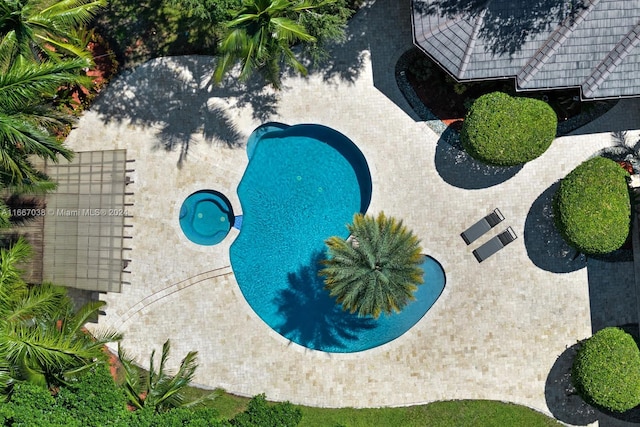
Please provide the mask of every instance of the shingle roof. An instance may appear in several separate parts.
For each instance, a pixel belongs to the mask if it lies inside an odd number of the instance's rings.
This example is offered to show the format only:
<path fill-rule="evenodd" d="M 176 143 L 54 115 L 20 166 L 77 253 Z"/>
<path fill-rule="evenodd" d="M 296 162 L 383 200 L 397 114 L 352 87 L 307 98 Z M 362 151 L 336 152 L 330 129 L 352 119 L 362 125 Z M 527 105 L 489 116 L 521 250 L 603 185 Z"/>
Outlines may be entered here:
<path fill-rule="evenodd" d="M 640 95 L 640 0 L 557 0 L 555 7 L 549 8 L 550 1 L 522 0 L 413 0 L 414 42 L 460 81 L 516 77 L 517 90 L 530 90 L 580 86 L 583 99 L 593 99 Z"/>

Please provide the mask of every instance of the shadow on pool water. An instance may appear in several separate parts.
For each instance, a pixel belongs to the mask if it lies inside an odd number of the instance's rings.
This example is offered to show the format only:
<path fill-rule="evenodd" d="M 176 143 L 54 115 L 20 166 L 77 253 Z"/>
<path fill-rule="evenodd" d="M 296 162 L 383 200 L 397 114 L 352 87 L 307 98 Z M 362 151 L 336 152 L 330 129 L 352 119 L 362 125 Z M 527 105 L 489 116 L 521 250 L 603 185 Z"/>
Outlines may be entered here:
<path fill-rule="evenodd" d="M 324 254 L 319 251 L 313 253 L 309 264 L 301 267 L 298 271 L 288 274 L 289 287 L 279 291 L 275 303 L 278 308 L 278 313 L 285 321 L 275 327 L 277 331 L 286 337 L 308 348 L 317 349 L 329 348 L 336 349 L 343 349 L 347 348 L 346 342 L 358 340 L 360 332 L 376 328 L 376 323 L 372 318 L 360 317 L 355 316 L 343 310 L 324 288 L 323 278 L 318 275 Z"/>
<path fill-rule="evenodd" d="M 252 135 L 247 147 L 249 163 L 237 190 L 243 209 L 243 224 L 240 233 L 230 248 L 231 263 L 238 284 L 248 304 L 265 323 L 288 339 L 308 348 L 327 352 L 346 353 L 363 351 L 388 343 L 405 333 L 421 319 L 442 293 L 445 283 L 445 275 L 441 265 L 431 257 L 425 257 L 422 265 L 427 283 L 419 287 L 415 294 L 417 299 L 406 306 L 401 313 L 381 316 L 375 319 L 345 312 L 324 288 L 323 280 L 318 275 L 319 263 L 326 249 L 325 240 L 332 236 L 347 237 L 348 231 L 345 225 L 352 222 L 354 214 L 368 209 L 372 190 L 371 178 L 366 160 L 356 145 L 341 133 L 320 125 L 297 125 L 284 128 L 282 123 L 256 129 L 260 136 Z"/>

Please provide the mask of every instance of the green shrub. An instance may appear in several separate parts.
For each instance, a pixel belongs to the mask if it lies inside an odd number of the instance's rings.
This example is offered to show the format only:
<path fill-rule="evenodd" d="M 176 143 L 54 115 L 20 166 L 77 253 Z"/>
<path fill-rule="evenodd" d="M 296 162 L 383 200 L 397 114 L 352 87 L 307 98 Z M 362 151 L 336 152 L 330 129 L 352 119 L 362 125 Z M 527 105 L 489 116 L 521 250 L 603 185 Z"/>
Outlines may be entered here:
<path fill-rule="evenodd" d="M 13 389 L 8 402 L 4 403 L 0 403 L 0 425 L 4 426 L 21 427 L 37 426 L 40 427 L 80 427 L 84 424 L 74 418 L 72 414 L 56 405 L 56 401 L 49 390 L 44 387 L 25 382 L 16 384 Z"/>
<path fill-rule="evenodd" d="M 624 412 L 640 404 L 640 351 L 632 336 L 620 329 L 611 327 L 600 330 L 590 338 L 584 341 L 575 358 L 572 371 L 573 381 L 580 395 L 588 402 L 607 409 L 618 412 Z"/>
<path fill-rule="evenodd" d="M 472 157 L 487 164 L 499 166 L 512 166 L 522 164 L 537 158 L 547 150 L 555 137 L 557 125 L 557 118 L 552 108 L 545 102 L 531 98 L 513 97 L 501 92 L 494 92 L 479 97 L 472 105 L 463 123 L 461 138 L 464 148 Z"/>
<path fill-rule="evenodd" d="M 66 387 L 61 387 L 56 398 L 56 405 L 68 412 L 84 427 L 99 427 L 113 425 L 115 421 L 125 416 L 128 412 L 126 407 L 127 399 L 121 388 L 115 383 L 110 373 L 110 367 L 106 364 L 98 364 L 78 377 L 75 381 L 70 382 Z"/>
<path fill-rule="evenodd" d="M 225 427 L 224 421 L 219 421 L 218 412 L 212 408 L 173 408 L 166 412 L 158 413 L 152 408 L 148 407 L 129 413 L 129 417 L 121 425 L 128 427 L 174 427 L 178 426 L 183 427 Z"/>
<path fill-rule="evenodd" d="M 265 395 L 261 394 L 253 397 L 249 402 L 247 409 L 229 421 L 229 425 L 236 427 L 294 427 L 298 425 L 302 417 L 301 410 L 288 402 L 273 404 L 269 404 L 266 400 Z"/>
<path fill-rule="evenodd" d="M 595 255 L 608 253 L 621 247 L 627 239 L 630 227 L 630 199 L 626 179 L 628 173 L 614 161 L 600 157 L 596 157 L 579 165 L 562 180 L 554 198 L 554 210 L 556 225 L 566 242 L 582 253 Z"/>

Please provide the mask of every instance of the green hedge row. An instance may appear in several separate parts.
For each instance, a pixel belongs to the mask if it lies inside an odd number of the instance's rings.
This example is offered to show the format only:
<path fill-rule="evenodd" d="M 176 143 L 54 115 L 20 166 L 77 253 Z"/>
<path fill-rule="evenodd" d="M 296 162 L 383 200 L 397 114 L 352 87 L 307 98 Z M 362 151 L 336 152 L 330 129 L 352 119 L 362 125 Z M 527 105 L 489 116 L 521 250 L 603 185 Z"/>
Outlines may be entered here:
<path fill-rule="evenodd" d="M 28 383 L 16 383 L 8 401 L 0 398 L 0 426 L 9 427 L 25 426 L 52 427 L 174 427 L 179 426 L 202 427 L 233 427 L 266 426 L 293 427 L 298 425 L 302 417 L 301 410 L 288 402 L 273 404 L 267 402 L 264 395 L 257 395 L 249 401 L 247 409 L 230 419 L 223 419 L 214 408 L 192 407 L 175 408 L 165 412 L 156 412 L 152 407 L 130 412 L 127 408 L 127 398 L 120 387 L 114 381 L 110 374 L 108 366 L 99 364 L 66 385 L 59 388 L 56 395 L 52 395 L 51 391 L 43 387 Z"/>
<path fill-rule="evenodd" d="M 461 138 L 465 150 L 473 157 L 487 164 L 501 166 L 512 166 L 522 164 L 537 158 L 545 152 L 555 138 L 557 125 L 557 116 L 551 107 L 543 101 L 530 98 L 518 97 L 513 97 L 501 92 L 494 92 L 479 97 L 472 105 L 463 123 Z"/>
<path fill-rule="evenodd" d="M 590 338 L 584 341 L 575 358 L 572 370 L 572 378 L 578 392 L 586 401 L 612 411 L 623 412 L 633 408 L 640 404 L 640 351 L 632 336 L 618 328 L 611 327 L 600 330 Z"/>
<path fill-rule="evenodd" d="M 565 177 L 561 182 L 554 199 L 554 211 L 556 224 L 560 232 L 568 243 L 582 253 L 595 255 L 608 253 L 621 247 L 626 240 L 629 233 L 631 208 L 628 188 L 626 180 L 628 173 L 614 161 L 600 157 L 596 157 L 581 164 Z"/>

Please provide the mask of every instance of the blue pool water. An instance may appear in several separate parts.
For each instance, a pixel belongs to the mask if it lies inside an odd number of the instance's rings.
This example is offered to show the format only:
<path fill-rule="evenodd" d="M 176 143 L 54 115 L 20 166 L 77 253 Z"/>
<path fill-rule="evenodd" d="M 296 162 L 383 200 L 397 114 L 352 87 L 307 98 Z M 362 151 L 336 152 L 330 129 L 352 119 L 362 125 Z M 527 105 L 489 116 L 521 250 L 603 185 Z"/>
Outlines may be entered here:
<path fill-rule="evenodd" d="M 186 198 L 181 207 L 179 217 L 179 222 L 182 230 L 186 237 L 193 242 L 200 245 L 214 245 L 221 242 L 227 235 L 233 223 L 234 216 L 230 203 L 221 193 L 211 190 L 202 190 L 192 194 Z"/>
<path fill-rule="evenodd" d="M 243 209 L 243 223 L 240 233 L 230 249 L 231 262 L 238 283 L 248 303 L 267 324 L 283 336 L 305 347 L 330 352 L 356 352 L 379 346 L 400 336 L 420 320 L 442 292 L 445 282 L 444 272 L 437 261 L 429 257 L 424 257 L 425 284 L 419 287 L 412 302 L 400 313 L 374 319 L 344 312 L 323 287 L 323 280 L 318 275 L 319 263 L 325 255 L 325 240 L 332 235 L 347 237 L 346 224 L 351 223 L 355 213 L 367 211 L 371 196 L 371 178 L 364 156 L 348 138 L 336 131 L 319 125 L 291 125 L 272 124 L 257 129 L 248 140 L 249 164 L 237 190 Z"/>

